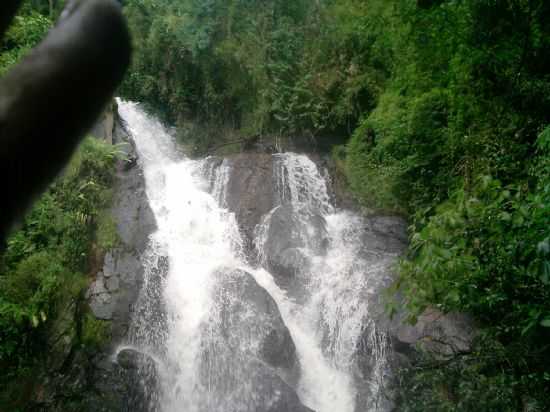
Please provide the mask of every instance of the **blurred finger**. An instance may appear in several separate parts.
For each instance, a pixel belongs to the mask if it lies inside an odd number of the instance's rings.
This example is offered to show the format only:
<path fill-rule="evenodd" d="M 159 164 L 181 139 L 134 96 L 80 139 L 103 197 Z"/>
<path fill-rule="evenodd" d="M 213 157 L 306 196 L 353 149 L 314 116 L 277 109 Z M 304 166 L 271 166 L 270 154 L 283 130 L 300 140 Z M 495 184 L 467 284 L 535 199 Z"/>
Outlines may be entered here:
<path fill-rule="evenodd" d="M 80 139 L 92 126 L 122 79 L 129 63 L 130 53 L 130 43 L 128 31 L 119 6 L 114 0 L 88 0 L 74 4 L 42 43 L 0 81 L 0 177 L 3 181 L 4 198 L 0 204 L 0 239 L 4 237 L 14 219 L 20 217 L 35 196 L 41 192 L 66 163 Z"/>

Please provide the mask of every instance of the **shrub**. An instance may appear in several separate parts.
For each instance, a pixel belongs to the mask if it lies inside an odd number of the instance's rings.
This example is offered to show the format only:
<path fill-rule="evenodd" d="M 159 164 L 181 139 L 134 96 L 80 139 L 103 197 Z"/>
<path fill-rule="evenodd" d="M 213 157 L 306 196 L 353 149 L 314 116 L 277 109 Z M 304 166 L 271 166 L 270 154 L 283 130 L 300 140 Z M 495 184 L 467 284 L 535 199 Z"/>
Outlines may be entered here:
<path fill-rule="evenodd" d="M 92 314 L 86 313 L 82 320 L 82 326 L 80 343 L 86 348 L 97 349 L 102 347 L 105 343 L 109 341 L 111 335 L 110 328 L 110 322 L 96 319 Z"/>
<path fill-rule="evenodd" d="M 89 138 L 84 141 L 65 171 L 36 203 L 23 222 L 20 229 L 9 237 L 6 249 L 0 258 L 0 364 L 4 372 L 0 378 L 1 387 L 10 380 L 22 379 L 27 371 L 43 364 L 49 349 L 46 343 L 54 321 L 74 301 L 80 299 L 81 293 L 88 283 L 86 276 L 92 243 L 97 238 L 103 247 L 111 247 L 116 244 L 115 226 L 104 211 L 109 204 L 115 164 L 117 157 L 117 149 L 102 142 Z M 84 344 L 96 345 L 101 335 L 101 323 L 95 324 L 88 318 L 84 323 Z M 12 395 L 0 394 L 1 398 Z"/>
<path fill-rule="evenodd" d="M 437 379 L 434 375 L 465 373 L 473 376 L 460 384 L 464 387 L 480 383 L 479 392 L 493 393 L 484 410 L 519 410 L 518 402 L 530 398 L 544 410 L 550 408 L 550 400 L 545 390 L 550 380 L 550 350 L 544 343 L 550 339 L 550 235 L 548 221 L 550 214 L 550 198 L 548 164 L 550 157 L 549 133 L 547 128 L 537 140 L 538 153 L 531 174 L 534 181 L 530 187 L 528 183 L 504 185 L 499 181 L 489 176 L 482 177 L 471 191 L 457 189 L 448 201 L 439 206 L 433 215 L 420 216 L 414 224 L 409 259 L 402 262 L 400 276 L 395 286 L 404 292 L 412 321 L 426 306 L 433 305 L 446 312 L 457 311 L 472 313 L 480 322 L 482 335 L 501 345 L 505 360 L 490 355 L 492 346 L 480 346 L 484 355 L 472 353 L 467 364 L 459 363 L 452 367 L 430 372 L 430 379 Z M 490 406 L 490 399 L 502 405 L 507 405 L 506 399 L 514 399 L 509 409 Z M 427 372 L 421 370 L 418 375 L 412 374 L 413 382 L 424 378 Z M 466 401 L 466 392 L 454 400 Z M 434 380 L 425 384 L 433 391 Z M 478 395 L 472 395 L 472 405 Z"/>
<path fill-rule="evenodd" d="M 103 251 L 107 251 L 111 250 L 116 247 L 119 243 L 119 238 L 116 223 L 110 213 L 107 211 L 100 214 L 97 224 L 96 237 L 96 241 L 99 247 Z"/>

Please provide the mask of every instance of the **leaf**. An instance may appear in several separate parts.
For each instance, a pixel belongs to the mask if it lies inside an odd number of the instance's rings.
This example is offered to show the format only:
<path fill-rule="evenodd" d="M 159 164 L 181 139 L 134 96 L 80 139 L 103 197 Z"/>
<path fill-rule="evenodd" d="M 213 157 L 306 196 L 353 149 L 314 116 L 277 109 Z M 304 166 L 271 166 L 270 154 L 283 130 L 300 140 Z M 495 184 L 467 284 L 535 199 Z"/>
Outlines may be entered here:
<path fill-rule="evenodd" d="M 458 303 L 460 300 L 460 295 L 458 291 L 453 289 L 447 295 L 447 299 L 452 302 L 454 303 Z"/>
<path fill-rule="evenodd" d="M 513 219 L 513 224 L 517 227 L 521 226 L 524 224 L 525 220 L 523 216 L 519 214 L 516 214 Z"/>
<path fill-rule="evenodd" d="M 500 219 L 506 222 L 507 222 L 511 220 L 511 216 L 510 213 L 506 212 L 502 212 L 500 215 Z"/>
<path fill-rule="evenodd" d="M 548 285 L 550 284 L 550 261 L 544 261 L 542 262 L 541 263 L 541 271 L 542 273 L 540 278 L 543 284 Z"/>
<path fill-rule="evenodd" d="M 536 322 L 530 322 L 527 326 L 522 329 L 521 334 L 523 336 L 525 336 L 536 324 Z"/>
<path fill-rule="evenodd" d="M 550 317 L 543 319 L 540 323 L 541 326 L 545 327 L 550 328 Z"/>
<path fill-rule="evenodd" d="M 545 255 L 549 253 L 550 251 L 550 238 L 547 238 L 537 244 L 537 250 L 540 254 Z"/>

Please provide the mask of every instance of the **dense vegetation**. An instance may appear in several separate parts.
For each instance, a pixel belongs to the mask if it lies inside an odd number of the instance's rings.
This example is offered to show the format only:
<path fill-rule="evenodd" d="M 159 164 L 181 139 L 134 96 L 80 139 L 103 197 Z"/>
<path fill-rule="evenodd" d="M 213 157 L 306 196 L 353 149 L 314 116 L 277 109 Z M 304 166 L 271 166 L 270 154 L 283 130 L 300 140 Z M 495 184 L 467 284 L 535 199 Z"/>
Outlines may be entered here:
<path fill-rule="evenodd" d="M 64 366 L 63 361 L 80 346 L 90 348 L 101 343 L 107 332 L 106 326 L 88 314 L 83 294 L 89 282 L 89 274 L 96 269 L 103 250 L 110 248 L 117 242 L 112 220 L 105 211 L 110 204 L 111 190 L 118 155 L 117 148 L 92 138 L 87 138 L 62 174 L 36 203 L 25 219 L 11 235 L 0 252 L 0 371 L 0 411 L 27 410 L 29 400 L 43 375 L 55 373 Z M 51 16 L 59 10 L 51 7 L 61 4 L 53 1 L 29 1 L 24 3 L 22 9 L 0 45 L 0 73 L 4 73 L 39 41 L 51 26 Z"/>
<path fill-rule="evenodd" d="M 109 250 L 117 240 L 113 227 L 114 223 L 104 210 L 109 205 L 115 163 L 119 157 L 115 148 L 93 138 L 86 138 L 62 176 L 58 178 L 34 206 L 19 229 L 13 233 L 0 257 L 0 366 L 3 372 L 0 378 L 0 404 L 13 408 L 20 402 L 26 402 L 25 396 L 45 368 L 58 368 L 62 366 L 55 363 L 57 354 L 72 348 L 64 348 L 66 336 L 70 338 L 70 345 L 99 345 L 106 326 L 88 316 L 83 294 L 89 283 L 89 274 L 98 268 L 103 250 Z"/>
<path fill-rule="evenodd" d="M 480 323 L 479 341 L 473 351 L 441 364 L 436 362 L 409 371 L 403 389 L 402 410 L 486 410 L 499 411 L 550 410 L 550 163 L 550 2 L 543 0 L 294 0 L 127 0 L 125 9 L 135 36 L 136 61 L 122 89 L 126 96 L 143 101 L 179 127 L 184 142 L 198 154 L 234 138 L 256 138 L 270 135 L 333 141 L 333 153 L 358 201 L 367 208 L 395 212 L 408 216 L 411 222 L 411 248 L 394 289 L 402 290 L 412 321 L 428 306 L 471 313 Z"/>
<path fill-rule="evenodd" d="M 177 123 L 183 133 L 192 121 L 201 125 L 184 134 L 184 140 L 197 154 L 220 144 L 220 139 L 232 139 L 231 134 L 216 132 L 222 126 L 237 129 L 241 137 L 250 138 L 268 134 L 302 136 L 343 135 L 354 128 L 362 115 L 374 108 L 378 96 L 389 75 L 392 51 L 384 44 L 375 44 L 374 39 L 382 30 L 386 22 L 376 19 L 367 21 L 366 6 L 361 2 L 333 2 L 301 0 L 250 1 L 132 0 L 126 2 L 126 13 L 133 31 L 135 46 L 134 67 L 121 89 L 126 96 L 146 102 L 172 122 Z M 383 1 L 376 5 L 381 14 L 387 9 Z M 201 134 L 205 124 L 214 126 Z"/>

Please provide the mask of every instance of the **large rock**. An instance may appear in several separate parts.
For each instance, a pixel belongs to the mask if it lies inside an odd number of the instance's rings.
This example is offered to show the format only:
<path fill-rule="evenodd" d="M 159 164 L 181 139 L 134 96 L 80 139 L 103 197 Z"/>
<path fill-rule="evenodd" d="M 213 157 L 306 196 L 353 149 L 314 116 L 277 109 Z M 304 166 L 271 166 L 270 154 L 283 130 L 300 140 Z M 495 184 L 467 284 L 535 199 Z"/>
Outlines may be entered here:
<path fill-rule="evenodd" d="M 119 144 L 126 155 L 126 159 L 119 164 L 116 183 L 114 190 L 115 194 L 111 214 L 117 226 L 117 233 L 120 240 L 119 245 L 113 250 L 106 253 L 102 269 L 97 275 L 88 292 L 89 304 L 95 316 L 99 319 L 113 321 L 112 327 L 114 341 L 126 335 L 134 302 L 136 301 L 144 272 L 139 256 L 144 252 L 149 240 L 149 236 L 156 228 L 156 223 L 145 192 L 145 183 L 143 173 L 135 161 L 137 154 L 125 128 L 118 118 L 115 105 L 113 114 L 109 115 L 108 110 L 106 116 L 111 116 L 117 120 L 111 127 L 113 143 Z"/>
<path fill-rule="evenodd" d="M 261 287 L 250 274 L 240 270 L 218 270 L 212 296 L 216 305 L 204 324 L 202 333 L 200 374 L 203 388 L 208 388 L 207 393 L 198 396 L 197 404 L 203 405 L 205 411 L 220 412 L 228 410 L 258 412 L 303 412 L 310 411 L 300 401 L 291 385 L 295 385 L 299 377 L 299 369 L 294 342 L 283 320 L 276 303 L 266 290 Z"/>
<path fill-rule="evenodd" d="M 222 270 L 217 273 L 218 282 L 215 288 L 214 295 L 217 307 L 208 325 L 218 335 L 224 336 L 224 345 L 229 345 L 232 351 L 241 351 L 244 355 L 259 359 L 271 366 L 279 369 L 289 375 L 297 368 L 296 349 L 290 333 L 283 320 L 276 303 L 266 290 L 260 286 L 250 274 L 240 270 Z"/>
<path fill-rule="evenodd" d="M 366 218 L 366 227 L 361 239 L 363 248 L 371 252 L 378 252 L 395 254 L 399 254 L 403 253 L 407 245 L 408 240 L 407 231 L 407 225 L 405 219 L 395 216 L 373 215 Z"/>
<path fill-rule="evenodd" d="M 311 259 L 303 248 L 291 247 L 281 251 L 276 255 L 268 258 L 269 266 L 272 272 L 278 275 L 279 284 L 284 283 L 283 279 L 287 282 L 296 279 L 300 274 L 309 270 L 311 263 Z"/>
<path fill-rule="evenodd" d="M 325 219 L 317 212 L 310 210 L 296 210 L 290 205 L 283 205 L 278 207 L 266 216 L 265 220 L 258 229 L 258 237 L 260 244 L 258 246 L 261 262 L 273 275 L 279 286 L 286 288 L 293 282 L 300 273 L 308 269 L 310 262 L 310 255 L 323 255 L 326 251 L 329 242 Z"/>
<path fill-rule="evenodd" d="M 115 143 L 119 144 L 126 157 L 121 163 L 117 175 L 117 183 L 114 189 L 115 197 L 113 202 L 112 215 L 117 225 L 117 230 L 124 249 L 134 250 L 140 253 L 144 251 L 148 243 L 149 236 L 156 228 L 155 218 L 149 204 L 145 189 L 145 182 L 142 170 L 136 163 L 137 155 L 133 142 L 128 139 L 122 124 L 119 124 L 115 130 Z"/>
<path fill-rule="evenodd" d="M 115 193 L 111 214 L 117 226 L 117 233 L 120 240 L 119 246 L 105 255 L 103 270 L 98 274 L 96 282 L 103 282 L 106 291 L 111 297 L 112 317 L 115 329 L 121 323 L 126 330 L 133 304 L 136 301 L 144 272 L 142 263 L 139 258 L 147 247 L 149 240 L 149 235 L 156 230 L 156 222 L 145 192 L 145 182 L 142 170 L 135 161 L 137 154 L 133 143 L 115 111 L 113 117 L 117 120 L 113 132 L 113 143 L 118 144 L 126 155 L 126 159 L 120 163 L 117 175 L 117 182 L 114 189 Z M 120 334 L 115 334 L 115 338 L 124 335 L 125 330 Z"/>
<path fill-rule="evenodd" d="M 126 392 L 124 401 L 125 409 L 129 412 L 153 412 L 159 409 L 159 382 L 158 367 L 154 359 L 147 355 L 133 349 L 123 349 L 117 353 L 117 363 L 125 371 L 128 391 Z"/>
<path fill-rule="evenodd" d="M 247 404 L 247 408 L 238 410 L 254 412 L 313 412 L 311 409 L 302 404 L 295 391 L 278 376 L 271 371 L 264 368 L 258 367 L 250 378 L 252 386 L 253 393 L 257 394 L 257 397 Z"/>
<path fill-rule="evenodd" d="M 206 391 L 199 395 L 200 400 L 194 402 L 194 405 L 199 406 L 198 410 L 206 412 L 225 412 L 229 411 L 250 412 L 314 412 L 309 408 L 303 405 L 295 391 L 279 376 L 272 370 L 259 362 L 252 361 L 246 364 L 244 368 L 242 363 L 220 364 L 210 364 L 219 374 L 210 378 L 205 384 Z"/>
<path fill-rule="evenodd" d="M 271 211 L 277 203 L 278 199 L 273 182 L 273 158 L 271 154 L 253 153 L 242 153 L 229 158 L 231 171 L 227 184 L 227 190 L 226 205 L 228 209 L 236 214 L 237 221 L 243 234 L 249 250 L 253 248 L 252 242 L 256 225 L 260 223 L 262 217 Z"/>
<path fill-rule="evenodd" d="M 445 359 L 461 353 L 470 351 L 478 330 L 472 318 L 466 314 L 458 313 L 444 313 L 434 308 L 429 308 L 422 313 L 414 325 L 404 322 L 402 318 L 396 319 L 390 331 L 393 341 L 394 349 L 400 353 L 411 356 L 417 351 L 421 351 L 439 359 Z"/>
<path fill-rule="evenodd" d="M 87 293 L 90 308 L 97 319 L 112 321 L 113 337 L 116 341 L 126 335 L 128 328 L 133 304 L 137 298 L 143 274 L 143 268 L 137 252 L 118 248 L 105 254 L 103 270 L 97 274 Z"/>
<path fill-rule="evenodd" d="M 136 374 L 112 363 L 111 352 L 127 335 L 141 286 L 143 282 L 144 267 L 140 257 L 146 249 L 150 235 L 156 228 L 155 216 L 149 206 L 145 190 L 145 182 L 142 170 L 137 163 L 137 154 L 135 147 L 119 117 L 115 106 L 108 109 L 98 127 L 106 133 L 98 136 L 117 145 L 125 154 L 126 159 L 119 162 L 114 190 L 114 197 L 111 215 L 116 223 L 119 242 L 115 248 L 105 254 L 102 268 L 97 274 L 87 293 L 88 303 L 96 318 L 110 321 L 112 339 L 105 349 L 92 358 L 88 366 L 87 379 L 90 384 L 82 394 L 85 399 L 82 410 L 95 410 L 115 411 L 126 410 L 139 411 L 134 402 L 142 395 L 136 394 Z M 70 369 L 82 369 L 83 365 L 74 360 Z M 154 410 L 145 408 L 143 412 Z"/>

